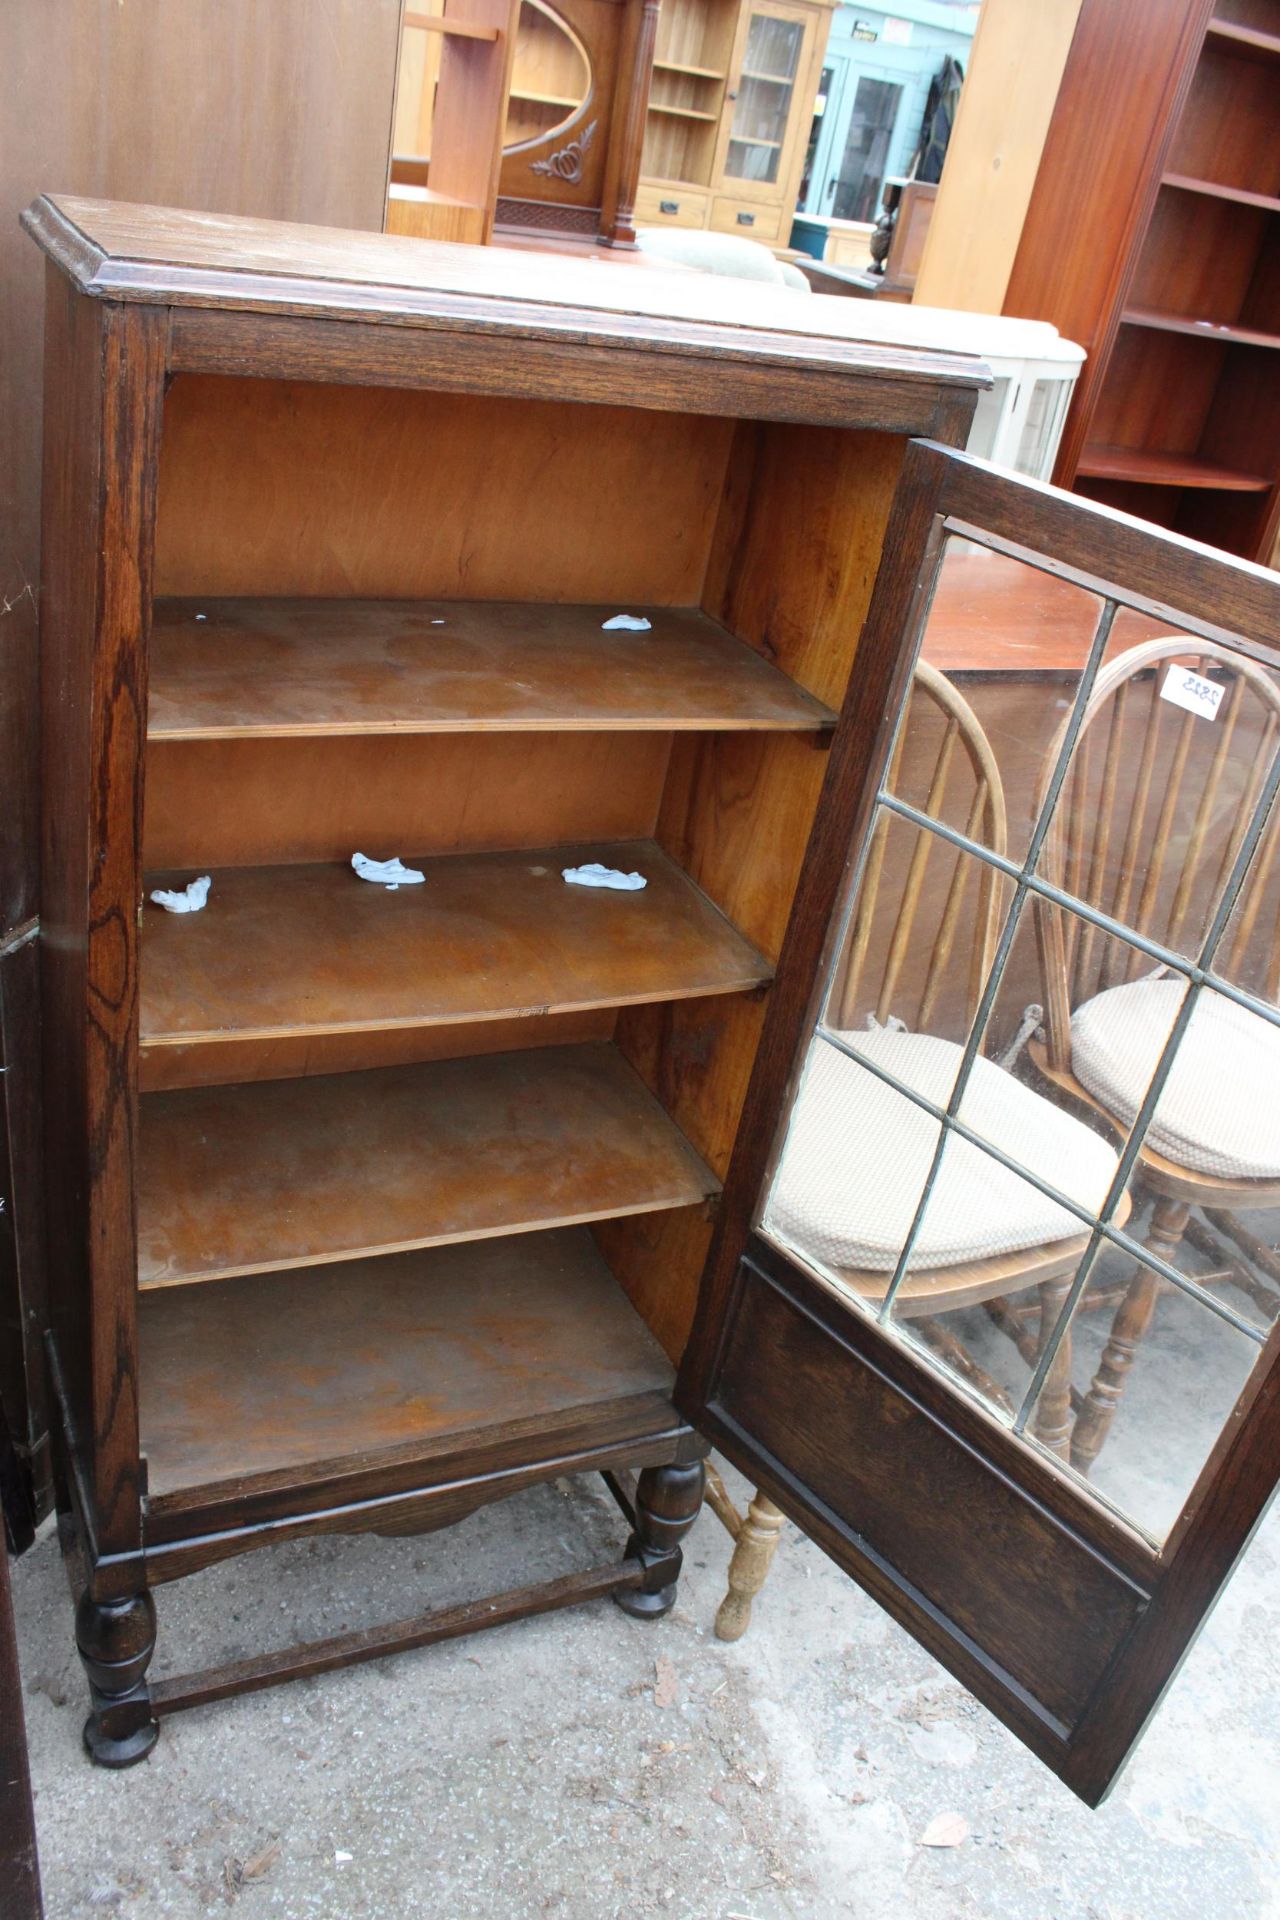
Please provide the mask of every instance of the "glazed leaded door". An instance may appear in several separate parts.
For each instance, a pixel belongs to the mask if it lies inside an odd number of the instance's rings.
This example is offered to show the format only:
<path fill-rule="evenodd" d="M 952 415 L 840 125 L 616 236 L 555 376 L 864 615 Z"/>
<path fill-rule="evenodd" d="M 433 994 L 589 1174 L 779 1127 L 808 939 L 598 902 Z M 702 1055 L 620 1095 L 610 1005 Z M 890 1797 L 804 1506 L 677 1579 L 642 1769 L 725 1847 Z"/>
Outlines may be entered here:
<path fill-rule="evenodd" d="M 770 1007 L 681 1388 L 684 1405 L 719 1445 L 1087 1801 L 1104 1795 L 1264 1509 L 1280 1470 L 1280 857 L 1280 578 L 937 446 L 911 448 Z"/>

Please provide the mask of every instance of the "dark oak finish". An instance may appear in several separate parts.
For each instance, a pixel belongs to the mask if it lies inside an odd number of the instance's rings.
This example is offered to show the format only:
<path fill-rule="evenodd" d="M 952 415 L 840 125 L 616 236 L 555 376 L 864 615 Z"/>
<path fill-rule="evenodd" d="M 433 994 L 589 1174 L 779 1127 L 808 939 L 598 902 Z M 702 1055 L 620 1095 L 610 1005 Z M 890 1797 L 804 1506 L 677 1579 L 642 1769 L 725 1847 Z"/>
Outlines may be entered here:
<path fill-rule="evenodd" d="M 698 1316 L 678 1381 L 677 1403 L 1091 1804 L 1103 1796 L 1248 1538 L 1275 1484 L 1274 1426 L 1280 1378 L 1280 1336 L 1273 1337 L 1161 1555 L 916 1365 L 901 1346 L 751 1230 L 773 1151 L 775 1131 L 817 1008 L 816 985 L 851 847 L 862 845 L 869 818 L 869 790 L 886 763 L 890 728 L 931 582 L 941 526 L 983 530 L 998 548 L 1039 551 L 1061 577 L 1120 583 L 1138 608 L 1194 632 L 1229 625 L 1274 664 L 1280 639 L 1280 585 L 1264 569 L 1227 564 L 1207 551 L 940 450 L 909 448 L 886 554 L 783 951 L 714 1235 Z M 809 1411 L 816 1402 L 845 1429 L 833 1447 L 811 1434 Z M 932 1461 L 912 1499 L 898 1497 L 923 1458 Z M 789 1363 L 766 1369 L 760 1355 L 782 1349 Z M 1051 1559 L 1059 1570 L 1043 1583 L 1035 1573 Z M 948 1544 L 949 1515 L 966 1518 Z M 969 1477 L 993 1475 L 982 1494 Z M 981 1552 L 987 1522 L 996 1534 Z"/>
<path fill-rule="evenodd" d="M 629 1556 L 620 1563 L 567 1575 L 557 1580 L 520 1588 L 380 1627 L 349 1633 L 156 1683 L 150 1689 L 152 1710 L 157 1717 L 201 1707 L 227 1698 L 435 1644 L 639 1586 L 645 1574 L 641 1562 Z"/>
<path fill-rule="evenodd" d="M 718 1183 L 614 1048 L 550 1048 L 342 1075 L 151 1095 L 142 1101 L 139 1189 L 139 1286 L 145 1289 L 491 1236 L 518 1234 L 545 1227 L 699 1204 L 718 1190 Z"/>
<path fill-rule="evenodd" d="M 85 302 L 51 269 L 46 344 L 46 432 L 42 630 L 43 766 L 46 789 L 59 803 L 45 808 L 42 907 L 45 1110 L 51 1262 L 59 1277 L 53 1315 L 101 1537 L 120 1550 L 139 1544 L 141 1492 L 133 1357 L 136 1266 L 133 1221 L 138 996 L 137 885 L 141 841 L 146 669 L 157 460 L 167 329 L 165 313 Z"/>
<path fill-rule="evenodd" d="M 149 903 L 144 916 L 145 963 L 140 1036 L 144 1049 L 197 1042 L 447 1024 L 750 990 L 769 980 L 771 968 L 669 858 L 650 842 L 608 842 L 523 852 L 441 857 L 422 862 L 406 849 L 406 864 L 428 875 L 424 883 L 392 889 L 358 879 L 348 864 L 216 870 L 207 907 L 198 915 L 171 915 Z M 636 893 L 582 888 L 564 881 L 561 872 L 592 862 L 644 875 L 647 885 Z M 185 885 L 189 875 L 148 875 L 147 890 Z"/>
<path fill-rule="evenodd" d="M 53 257 L 48 451 L 47 987 L 54 1300 L 51 1346 L 96 1758 L 126 1765 L 153 1741 L 157 1713 L 285 1678 L 609 1589 L 642 1616 L 669 1609 L 711 1434 L 1087 1799 L 1101 1796 L 1275 1481 L 1272 1372 L 1217 1450 L 1163 1558 L 750 1230 L 836 903 L 881 765 L 944 526 L 1016 555 L 1032 544 L 1053 581 L 1119 584 L 1142 619 L 1213 637 L 1225 622 L 1266 660 L 1280 633 L 1275 579 L 904 435 L 930 425 L 961 441 L 982 373 L 968 362 L 866 346 L 820 301 L 783 305 L 651 276 L 253 224 L 43 201 L 30 224 Z M 628 708 L 614 684 L 585 715 L 549 689 L 513 706 L 491 661 L 482 701 L 454 689 L 453 718 L 542 715 L 563 737 L 565 791 L 538 808 L 573 816 L 619 780 L 641 836 L 529 847 L 528 791 L 557 777 L 515 732 L 449 759 L 450 740 L 145 738 L 152 587 L 191 597 L 543 601 L 550 631 L 622 589 L 641 606 L 699 608 L 734 663 L 712 711 L 677 673 Z M 262 1544 L 327 1532 L 427 1530 L 563 1472 L 639 1472 L 622 1568 L 149 1687 L 154 1587 Z M 425 886 L 386 893 L 333 864 L 342 804 L 323 795 L 315 840 L 303 846 L 308 790 L 356 791 L 369 758 L 412 749 L 395 767 L 447 785 Z M 208 815 L 225 856 L 203 914 L 168 919 L 146 906 L 139 990 L 143 766 L 156 761 L 159 836 L 200 854 L 201 780 L 236 790 Z M 595 857 L 648 873 L 638 894 L 577 893 L 557 867 Z M 147 1094 L 140 1169 L 138 1079 L 141 1052 L 220 1088 Z M 138 1220 L 153 1278 L 208 1282 L 139 1287 Z M 762 689 L 798 722 L 761 726 Z M 699 1317 L 684 1340 L 709 1240 Z M 726 1180 L 714 1226 L 704 1200 Z"/>

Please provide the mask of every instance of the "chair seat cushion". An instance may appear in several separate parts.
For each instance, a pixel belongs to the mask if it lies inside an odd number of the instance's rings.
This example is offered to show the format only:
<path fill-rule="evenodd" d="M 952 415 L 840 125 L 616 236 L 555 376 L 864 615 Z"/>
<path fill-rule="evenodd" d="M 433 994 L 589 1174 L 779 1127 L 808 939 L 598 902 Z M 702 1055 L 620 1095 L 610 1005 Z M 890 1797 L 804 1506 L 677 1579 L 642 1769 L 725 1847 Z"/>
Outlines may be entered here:
<path fill-rule="evenodd" d="M 812 1047 L 767 1212 L 767 1222 L 805 1253 L 835 1267 L 888 1272 L 895 1267 L 928 1175 L 940 1128 L 933 1118 L 821 1038 Z M 953 1266 L 1072 1238 L 1084 1231 L 1078 1220 L 981 1150 L 954 1135 L 948 1140 L 912 1256 L 912 1271 Z M 976 1132 L 1091 1211 L 1099 1209 L 1117 1165 L 1117 1156 L 1104 1139 L 981 1056 L 974 1063 L 959 1115 Z M 943 1107 L 951 1096 L 963 1049 L 954 1042 L 927 1035 L 880 1030 L 842 1035 L 854 1050 Z"/>
<path fill-rule="evenodd" d="M 1280 1029 L 1212 990 L 1203 991 L 1195 1007 L 1154 1114 L 1147 1138 L 1156 1151 L 1186 1169 L 1228 1179 L 1280 1179 Z M 1186 990 L 1181 978 L 1137 980 L 1104 991 L 1077 1009 L 1071 1020 L 1072 1066 L 1076 1078 L 1119 1121 L 1130 1124 L 1142 1103 Z"/>

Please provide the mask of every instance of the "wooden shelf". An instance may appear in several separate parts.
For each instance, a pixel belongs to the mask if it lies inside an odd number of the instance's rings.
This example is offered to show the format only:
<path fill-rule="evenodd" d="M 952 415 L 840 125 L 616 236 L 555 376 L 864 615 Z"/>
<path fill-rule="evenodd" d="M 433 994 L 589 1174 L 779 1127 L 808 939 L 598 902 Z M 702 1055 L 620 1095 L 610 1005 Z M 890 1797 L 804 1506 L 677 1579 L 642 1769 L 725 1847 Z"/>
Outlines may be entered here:
<path fill-rule="evenodd" d="M 653 65 L 656 70 L 675 73 L 687 76 L 714 81 L 724 81 L 727 76 L 724 70 L 716 69 L 655 58 Z"/>
<path fill-rule="evenodd" d="M 795 75 L 782 76 L 758 70 L 751 70 L 743 68 L 740 75 L 741 79 L 764 82 L 777 85 L 794 86 L 796 79 Z"/>
<path fill-rule="evenodd" d="M 454 19 L 448 19 L 442 15 L 428 15 L 413 11 L 405 12 L 403 25 L 407 28 L 440 33 L 447 36 L 472 39 L 477 41 L 495 43 L 500 35 L 497 28 Z"/>
<path fill-rule="evenodd" d="M 614 1046 L 600 1044 L 539 1049 L 339 1075 L 203 1088 L 145 1096 L 141 1104 L 138 1283 L 144 1290 L 695 1205 L 719 1190 L 717 1181 Z"/>
<path fill-rule="evenodd" d="M 1236 49 L 1270 58 L 1280 58 L 1280 35 L 1249 27 L 1230 20 L 1211 18 L 1206 31 L 1207 37 L 1229 43 Z"/>
<path fill-rule="evenodd" d="M 1081 476 L 1154 485 L 1238 492 L 1266 492 L 1274 483 L 1266 476 L 1244 473 L 1209 462 L 1190 454 L 1132 449 L 1115 446 L 1096 445 L 1086 448 L 1076 471 Z"/>
<path fill-rule="evenodd" d="M 338 600 L 159 600 L 153 619 L 148 736 L 160 740 L 300 735 L 588 728 L 675 730 L 819 729 L 833 727 L 835 715 L 697 609 L 645 608 L 653 630 L 639 633 L 600 630 L 617 608 L 519 603 Z"/>
<path fill-rule="evenodd" d="M 142 931 L 141 1043 L 143 1047 L 444 1025 L 540 1013 L 681 999 L 748 990 L 770 979 L 771 968 L 682 871 L 650 841 L 634 841 L 414 860 L 412 848 L 394 849 L 427 873 L 426 883 L 391 890 L 359 880 L 346 864 L 217 870 L 207 908 L 195 915 L 170 915 L 148 904 Z M 625 894 L 565 884 L 561 869 L 595 860 L 646 876 L 646 889 Z M 186 874 L 149 877 L 146 886 L 185 884 Z M 379 858 L 389 849 L 365 848 Z"/>
<path fill-rule="evenodd" d="M 1222 323 L 1145 308 L 1128 308 L 1122 314 L 1123 323 L 1228 344 L 1239 344 L 1280 350 L 1280 335 L 1241 326 L 1235 323 Z"/>
<path fill-rule="evenodd" d="M 509 97 L 523 102 L 560 108 L 575 109 L 583 104 L 582 98 L 527 91 L 513 86 L 509 91 Z"/>
<path fill-rule="evenodd" d="M 771 149 L 779 149 L 782 143 L 778 141 L 735 134 L 730 134 L 730 144 L 742 144 Z"/>
<path fill-rule="evenodd" d="M 1163 184 L 1169 187 L 1229 201 L 1270 211 L 1280 211 L 1280 198 L 1176 173 L 1163 174 Z"/>
<path fill-rule="evenodd" d="M 650 112 L 674 117 L 706 122 L 714 122 L 720 118 L 718 114 L 693 109 L 688 107 L 658 102 L 650 100 L 648 110 Z"/>
<path fill-rule="evenodd" d="M 661 1419 L 674 1381 L 671 1367 L 616 1283 L 586 1229 L 544 1233 L 204 1286 L 153 1291 L 139 1297 L 140 1440 L 148 1463 L 149 1519 L 161 1522 L 167 1508 L 192 1505 L 191 1489 L 315 1468 L 324 1463 L 437 1452 L 487 1428 L 568 1425 L 575 1409 L 617 1407 L 615 1420 L 642 1428 Z"/>

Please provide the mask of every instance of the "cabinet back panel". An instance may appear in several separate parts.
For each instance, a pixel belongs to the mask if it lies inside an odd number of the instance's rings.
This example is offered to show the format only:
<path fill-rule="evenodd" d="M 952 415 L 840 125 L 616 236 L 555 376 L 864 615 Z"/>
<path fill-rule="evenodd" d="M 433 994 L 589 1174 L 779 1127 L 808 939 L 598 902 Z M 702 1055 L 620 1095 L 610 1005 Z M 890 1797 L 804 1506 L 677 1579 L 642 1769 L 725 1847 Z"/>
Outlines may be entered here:
<path fill-rule="evenodd" d="M 1272 196 L 1280 189 L 1280 156 L 1274 140 L 1276 82 L 1274 65 L 1211 39 L 1205 45 L 1167 158 L 1167 171 Z"/>
<path fill-rule="evenodd" d="M 156 594 L 266 594 L 448 597 L 693 605 L 700 598 L 734 427 L 728 420 L 655 411 L 428 392 L 412 392 L 187 375 L 176 378 L 166 402 L 161 462 Z"/>
<path fill-rule="evenodd" d="M 1122 327 L 1094 416 L 1090 438 L 1097 444 L 1180 452 L 1195 452 L 1211 412 L 1225 348 L 1217 341 Z"/>
<path fill-rule="evenodd" d="M 553 1014 L 426 1028 L 394 1028 L 383 1031 L 295 1036 L 280 1039 L 165 1046 L 142 1051 L 138 1079 L 143 1091 L 355 1072 L 370 1068 L 506 1052 L 526 1048 L 611 1040 L 615 1031 L 616 1009 L 603 1008 L 567 1014 Z"/>
<path fill-rule="evenodd" d="M 526 733 L 153 742 L 148 746 L 143 861 L 148 869 L 239 866 L 347 859 L 358 849 L 376 857 L 517 848 L 573 841 L 650 837 L 654 829 L 672 737 L 664 733 Z"/>

